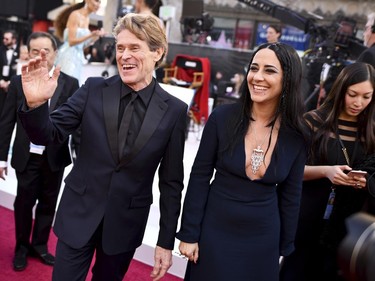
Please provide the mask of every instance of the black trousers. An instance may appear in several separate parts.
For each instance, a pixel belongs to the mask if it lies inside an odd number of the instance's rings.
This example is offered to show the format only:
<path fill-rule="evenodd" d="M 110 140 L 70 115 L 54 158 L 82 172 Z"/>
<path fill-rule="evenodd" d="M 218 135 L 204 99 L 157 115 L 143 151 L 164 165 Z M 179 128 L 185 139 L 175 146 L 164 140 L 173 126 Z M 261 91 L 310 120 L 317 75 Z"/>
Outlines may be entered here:
<path fill-rule="evenodd" d="M 104 253 L 102 245 L 102 223 L 101 223 L 90 240 L 84 247 L 77 249 L 71 247 L 65 243 L 60 239 L 58 240 L 56 250 L 56 257 L 52 279 L 54 281 L 85 281 L 95 252 L 95 262 L 92 271 L 92 281 L 122 281 L 128 269 L 135 252 L 135 250 L 115 255 L 109 255 Z"/>
<path fill-rule="evenodd" d="M 31 244 L 39 253 L 43 253 L 47 251 L 47 244 L 55 213 L 56 205 L 59 192 L 63 176 L 64 169 L 56 171 L 51 171 L 46 155 L 31 154 L 25 170 L 21 172 L 16 171 L 16 175 L 18 183 L 17 188 L 17 193 L 14 204 L 14 209 L 16 236 L 16 250 L 21 245 L 28 247 L 30 246 L 30 238 L 32 230 Z M 32 223 L 32 212 L 36 203 L 34 226 Z"/>

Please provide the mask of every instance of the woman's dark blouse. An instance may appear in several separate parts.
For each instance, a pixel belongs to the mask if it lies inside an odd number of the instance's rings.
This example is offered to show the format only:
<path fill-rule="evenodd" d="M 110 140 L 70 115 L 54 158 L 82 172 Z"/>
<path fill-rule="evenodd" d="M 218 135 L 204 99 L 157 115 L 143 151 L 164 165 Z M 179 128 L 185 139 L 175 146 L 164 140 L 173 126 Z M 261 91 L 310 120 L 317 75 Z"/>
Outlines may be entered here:
<path fill-rule="evenodd" d="M 332 185 L 328 177 L 316 180 L 304 181 L 302 194 L 299 227 L 297 234 L 297 243 L 311 243 L 311 240 L 322 239 L 322 234 L 324 225 L 323 218 L 329 195 L 332 189 Z M 357 138 L 357 123 L 338 119 L 338 130 L 337 134 L 333 131 L 328 141 L 325 158 L 317 156 L 319 153 L 315 151 L 316 156 L 309 159 L 308 165 L 348 165 L 346 160 L 339 140 L 336 135 L 340 137 L 344 146 L 347 150 L 350 161 L 350 167 L 354 167 L 363 160 L 366 156 L 363 145 Z M 344 186 L 338 186 L 336 189 L 337 205 L 345 209 L 338 214 L 333 211 L 332 216 L 335 223 L 330 228 L 326 243 L 330 246 L 337 247 L 337 244 L 341 241 L 345 234 L 345 228 L 344 219 L 353 212 L 361 210 L 366 196 L 366 191 Z M 316 110 L 306 114 L 306 120 L 311 124 L 313 133 L 322 126 L 325 119 L 324 117 L 320 118 Z"/>

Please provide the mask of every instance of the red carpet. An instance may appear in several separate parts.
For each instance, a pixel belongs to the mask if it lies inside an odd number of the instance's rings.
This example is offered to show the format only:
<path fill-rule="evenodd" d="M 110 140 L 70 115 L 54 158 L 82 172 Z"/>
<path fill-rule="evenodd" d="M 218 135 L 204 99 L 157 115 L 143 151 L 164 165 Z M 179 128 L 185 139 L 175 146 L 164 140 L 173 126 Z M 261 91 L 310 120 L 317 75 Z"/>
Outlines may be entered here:
<path fill-rule="evenodd" d="M 50 281 L 52 274 L 52 267 L 43 264 L 36 259 L 29 257 L 28 260 L 28 266 L 23 272 L 14 272 L 12 266 L 12 262 L 14 251 L 15 240 L 13 211 L 0 206 L 0 216 L 1 220 L 0 227 L 0 280 L 3 281 Z M 152 269 L 151 267 L 135 260 L 133 260 L 126 276 L 123 281 L 150 281 L 151 279 L 149 276 Z M 57 239 L 51 230 L 49 242 L 49 249 L 51 253 L 55 254 L 55 247 Z M 172 275 L 168 274 L 161 280 L 166 281 L 181 281 L 182 279 Z M 87 280 L 91 280 L 91 273 L 90 271 Z"/>

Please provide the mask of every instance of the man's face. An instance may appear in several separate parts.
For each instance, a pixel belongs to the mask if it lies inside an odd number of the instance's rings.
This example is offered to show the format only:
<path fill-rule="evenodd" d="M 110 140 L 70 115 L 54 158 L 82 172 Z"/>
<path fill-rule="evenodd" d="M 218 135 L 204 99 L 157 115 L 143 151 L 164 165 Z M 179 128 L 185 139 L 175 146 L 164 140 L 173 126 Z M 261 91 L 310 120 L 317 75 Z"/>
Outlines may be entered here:
<path fill-rule="evenodd" d="M 3 44 L 7 47 L 9 48 L 10 47 L 14 45 L 15 43 L 16 45 L 16 40 L 13 38 L 12 33 L 6 32 L 5 34 L 4 32 L 3 39 Z"/>
<path fill-rule="evenodd" d="M 128 30 L 125 29 L 117 35 L 116 52 L 116 60 L 119 74 L 123 82 L 136 91 L 138 91 L 150 84 L 155 66 L 156 62 L 162 57 L 163 51 L 161 48 L 154 51 L 150 50 L 146 42 L 138 38 Z"/>
<path fill-rule="evenodd" d="M 40 55 L 40 50 L 43 49 L 47 52 L 46 53 L 48 69 L 51 70 L 54 64 L 56 58 L 57 52 L 57 50 L 54 50 L 53 47 L 51 40 L 49 38 L 41 37 L 42 38 L 38 38 L 31 40 L 30 41 L 29 45 L 30 43 L 29 55 L 31 59 L 36 57 Z"/>
<path fill-rule="evenodd" d="M 373 33 L 372 32 L 372 25 L 374 24 L 368 21 L 365 26 L 364 33 L 363 32 L 364 40 L 364 45 L 367 47 L 371 47 L 375 42 L 375 34 Z"/>

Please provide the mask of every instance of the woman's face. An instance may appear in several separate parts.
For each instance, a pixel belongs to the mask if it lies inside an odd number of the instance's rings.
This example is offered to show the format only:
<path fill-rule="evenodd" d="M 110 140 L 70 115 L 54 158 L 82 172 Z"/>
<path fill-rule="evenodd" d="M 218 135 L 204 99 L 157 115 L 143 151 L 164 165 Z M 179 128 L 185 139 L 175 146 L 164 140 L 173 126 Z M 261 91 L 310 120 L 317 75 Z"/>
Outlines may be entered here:
<path fill-rule="evenodd" d="M 266 35 L 266 39 L 268 43 L 274 43 L 278 42 L 279 38 L 279 36 L 280 34 L 276 32 L 276 30 L 272 27 L 268 27 L 267 30 Z"/>
<path fill-rule="evenodd" d="M 347 90 L 345 95 L 345 99 L 344 108 L 340 115 L 341 119 L 355 121 L 360 113 L 369 105 L 372 99 L 374 89 L 370 81 L 363 81 L 365 82 L 358 83 L 350 86 Z"/>
<path fill-rule="evenodd" d="M 277 104 L 279 100 L 281 94 L 282 88 L 283 71 L 280 63 L 274 51 L 270 49 L 266 48 L 260 50 L 256 53 L 250 66 L 247 78 L 248 87 L 250 92 L 250 96 L 254 103 L 268 103 Z"/>
<path fill-rule="evenodd" d="M 89 10 L 93 13 L 97 12 L 99 10 L 101 2 L 101 0 L 86 0 L 86 4 Z"/>

